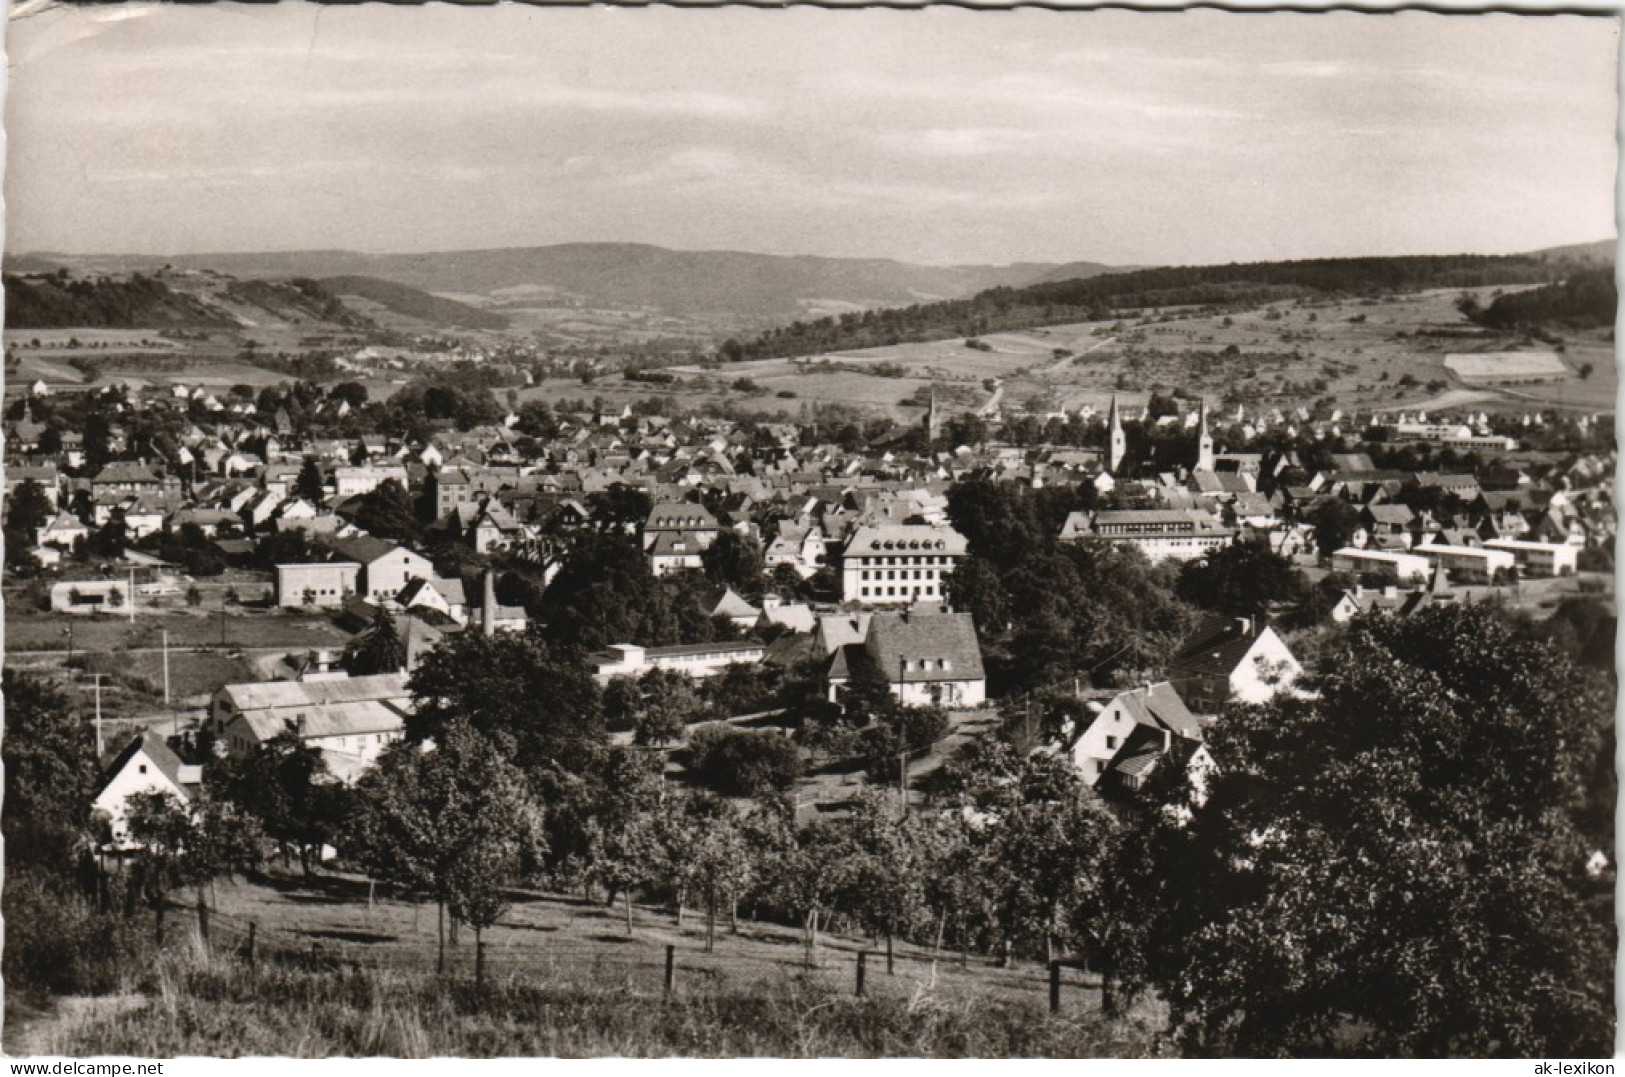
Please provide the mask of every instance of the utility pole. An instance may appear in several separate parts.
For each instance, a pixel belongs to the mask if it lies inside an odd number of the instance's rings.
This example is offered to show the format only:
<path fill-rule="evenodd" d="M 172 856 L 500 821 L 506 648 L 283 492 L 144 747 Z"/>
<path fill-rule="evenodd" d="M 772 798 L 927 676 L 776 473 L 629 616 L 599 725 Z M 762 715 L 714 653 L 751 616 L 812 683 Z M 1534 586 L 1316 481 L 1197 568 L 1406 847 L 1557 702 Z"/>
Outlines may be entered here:
<path fill-rule="evenodd" d="M 102 758 L 105 750 L 104 746 L 101 701 L 101 678 L 105 675 L 101 673 L 90 674 L 94 679 L 95 717 L 95 725 L 97 756 L 98 760 Z"/>
<path fill-rule="evenodd" d="M 66 666 L 70 669 L 74 652 L 74 634 L 73 623 L 70 619 L 64 631 L 68 641 Z"/>
<path fill-rule="evenodd" d="M 132 566 L 129 571 L 130 578 L 128 612 L 128 622 L 133 625 L 135 618 L 136 592 L 135 575 L 135 568 Z"/>
<path fill-rule="evenodd" d="M 226 646 L 226 611 L 223 605 L 220 611 L 220 647 L 223 651 Z"/>
<path fill-rule="evenodd" d="M 168 635 L 166 628 L 162 633 L 163 661 L 163 695 L 166 708 L 170 706 L 171 701 Z"/>
<path fill-rule="evenodd" d="M 908 811 L 907 787 L 908 765 L 908 752 L 906 748 L 899 753 L 900 769 L 899 787 L 901 802 L 901 811 L 905 816 Z"/>

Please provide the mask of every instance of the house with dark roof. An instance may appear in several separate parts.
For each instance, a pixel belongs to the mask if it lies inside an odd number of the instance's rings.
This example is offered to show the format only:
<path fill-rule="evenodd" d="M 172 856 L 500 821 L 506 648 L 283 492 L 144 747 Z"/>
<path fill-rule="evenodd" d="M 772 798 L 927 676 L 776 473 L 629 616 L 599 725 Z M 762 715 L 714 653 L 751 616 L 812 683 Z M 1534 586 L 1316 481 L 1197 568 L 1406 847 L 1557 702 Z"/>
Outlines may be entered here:
<path fill-rule="evenodd" d="M 324 539 L 323 544 L 334 553 L 336 559 L 360 565 L 355 585 L 355 592 L 367 598 L 393 597 L 414 579 L 429 579 L 435 576 L 432 562 L 411 550 L 369 535 L 358 535 L 346 538 L 334 537 Z"/>
<path fill-rule="evenodd" d="M 92 812 L 105 817 L 111 842 L 115 848 L 128 849 L 130 845 L 126 825 L 129 797 L 149 793 L 169 794 L 184 804 L 194 796 L 202 780 L 202 766 L 184 763 L 159 735 L 149 730 L 133 737 L 106 768 L 103 779 L 92 801 Z"/>
<path fill-rule="evenodd" d="M 909 610 L 897 612 L 878 612 L 870 616 L 862 642 L 838 642 L 825 672 L 829 698 L 835 702 L 852 675 L 859 650 L 886 678 L 893 694 L 909 706 L 936 705 L 952 709 L 973 708 L 986 702 L 986 678 L 979 641 L 971 614 Z"/>
<path fill-rule="evenodd" d="M 1275 630 L 1251 618 L 1209 617 L 1180 646 L 1167 665 L 1167 678 L 1187 706 L 1196 714 L 1216 714 L 1232 699 L 1250 703 L 1264 703 L 1293 684 L 1304 670 Z"/>
<path fill-rule="evenodd" d="M 1066 753 L 1088 786 L 1094 787 L 1113 773 L 1136 789 L 1160 754 L 1171 749 L 1174 738 L 1195 743 L 1202 741 L 1202 728 L 1172 685 L 1165 681 L 1120 692 L 1108 701 L 1092 700 L 1085 705 L 1090 715 L 1074 732 Z M 1149 766 L 1140 758 L 1153 746 L 1157 749 Z M 1143 729 L 1149 736 L 1135 734 Z"/>

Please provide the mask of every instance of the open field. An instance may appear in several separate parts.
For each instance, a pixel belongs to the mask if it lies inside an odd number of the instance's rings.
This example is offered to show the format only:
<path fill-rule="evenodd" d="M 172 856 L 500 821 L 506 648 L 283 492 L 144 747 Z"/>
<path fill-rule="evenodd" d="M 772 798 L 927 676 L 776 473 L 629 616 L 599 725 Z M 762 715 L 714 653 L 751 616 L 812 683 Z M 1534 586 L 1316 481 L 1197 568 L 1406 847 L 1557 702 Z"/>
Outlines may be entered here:
<path fill-rule="evenodd" d="M 1047 969 L 1028 960 L 1000 969 L 987 959 L 897 945 L 891 972 L 877 940 L 823 933 L 809 968 L 800 930 L 766 922 L 717 923 L 714 951 L 706 952 L 704 918 L 691 912 L 680 925 L 668 910 L 638 905 L 628 935 L 624 909 L 559 895 L 515 892 L 512 910 L 486 934 L 487 992 L 474 993 L 472 933 L 449 947 L 446 977 L 435 975 L 435 909 L 382 896 L 370 903 L 364 879 L 322 872 L 309 880 L 286 874 L 215 886 L 208 945 L 200 943 L 192 908 L 171 909 L 166 951 L 137 981 L 99 1000 L 32 1012 L 5 1027 L 9 1054 L 270 1054 L 837 1055 L 1014 1056 L 1159 1054 L 1160 1007 L 1147 1000 L 1112 1021 L 1101 1017 L 1097 978 L 1070 969 L 1063 973 L 1062 1012 L 1049 1014 Z M 866 949 L 865 998 L 856 998 L 857 953 Z M 673 947 L 675 978 L 670 995 L 663 990 L 667 947 Z M 250 923 L 254 925 L 256 963 L 244 960 Z"/>
<path fill-rule="evenodd" d="M 7 652 L 66 651 L 68 644 L 67 628 L 71 621 L 74 650 L 81 652 L 102 652 L 161 647 L 163 631 L 168 631 L 171 648 L 220 645 L 223 621 L 218 612 L 206 613 L 189 609 L 139 613 L 133 623 L 125 618 L 108 615 L 63 615 L 30 610 L 12 602 L 8 593 L 5 633 Z M 297 611 L 264 611 L 230 609 L 223 620 L 226 646 L 259 648 L 341 646 L 351 637 L 324 616 L 315 616 Z"/>
<path fill-rule="evenodd" d="M 687 366 L 667 368 L 681 383 L 667 386 L 606 376 L 588 385 L 560 380 L 524 391 L 524 397 L 552 400 L 598 396 L 617 402 L 663 395 L 689 407 L 723 399 L 755 411 L 795 415 L 804 401 L 843 403 L 907 420 L 918 419 L 922 409 L 898 404 L 924 384 L 959 385 L 988 397 L 986 385 L 999 384 L 1003 402 L 1044 410 L 1104 405 L 1115 392 L 1129 406 L 1141 406 L 1153 391 L 1199 393 L 1216 406 L 1227 400 L 1248 410 L 1316 405 L 1361 410 L 1459 406 L 1523 409 L 1535 403 L 1609 411 L 1613 406 L 1618 377 L 1611 343 L 1596 332 L 1566 341 L 1559 362 L 1566 373 L 1544 383 L 1510 386 L 1467 384 L 1445 363 L 1451 355 L 1525 350 L 1520 340 L 1475 328 L 1455 308 L 1459 290 L 1439 290 L 1384 298 L 1273 304 L 1249 311 L 1215 316 L 1176 311 L 1120 322 L 1075 324 L 982 336 L 980 348 L 967 347 L 963 339 L 907 344 L 803 358 L 750 361 L 706 368 Z M 730 385 L 746 377 L 759 389 L 745 392 Z M 1489 302 L 1496 289 L 1476 289 L 1481 302 Z M 1551 352 L 1550 345 L 1530 345 L 1529 352 Z"/>

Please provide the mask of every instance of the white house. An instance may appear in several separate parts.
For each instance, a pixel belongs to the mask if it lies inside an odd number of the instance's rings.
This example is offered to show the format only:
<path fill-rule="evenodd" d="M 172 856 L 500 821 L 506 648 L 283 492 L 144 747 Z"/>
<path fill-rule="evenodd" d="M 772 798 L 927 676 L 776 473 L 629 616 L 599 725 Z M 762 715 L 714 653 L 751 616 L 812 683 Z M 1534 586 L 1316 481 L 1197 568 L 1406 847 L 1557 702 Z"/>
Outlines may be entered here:
<path fill-rule="evenodd" d="M 149 730 L 132 738 L 107 769 L 106 775 L 92 802 L 92 811 L 107 816 L 113 845 L 118 848 L 129 848 L 126 824 L 129 796 L 146 793 L 171 794 L 183 803 L 188 802 L 201 782 L 201 766 L 183 763 L 161 737 Z"/>
<path fill-rule="evenodd" d="M 1182 644 L 1168 663 L 1168 679 L 1189 708 L 1197 714 L 1216 714 L 1232 699 L 1248 703 L 1264 703 L 1281 691 L 1290 689 L 1302 674 L 1302 666 L 1276 632 L 1250 618 L 1211 617 L 1201 625 Z"/>
<path fill-rule="evenodd" d="M 1094 787 L 1111 776 L 1136 789 L 1161 753 L 1172 750 L 1174 738 L 1195 744 L 1203 739 L 1200 724 L 1170 683 L 1163 682 L 1120 692 L 1108 702 L 1092 701 L 1086 705 L 1091 714 L 1078 729 L 1066 754 L 1087 784 Z M 1156 751 L 1147 761 L 1147 750 L 1154 747 Z M 1142 728 L 1152 735 L 1137 734 Z"/>
<path fill-rule="evenodd" d="M 986 678 L 973 619 L 969 613 L 908 611 L 876 613 L 869 619 L 862 643 L 843 643 L 833 652 L 825 678 L 830 700 L 835 701 L 851 678 L 854 662 L 869 661 L 880 671 L 895 696 L 910 706 L 936 705 L 952 709 L 980 707 L 986 700 Z"/>

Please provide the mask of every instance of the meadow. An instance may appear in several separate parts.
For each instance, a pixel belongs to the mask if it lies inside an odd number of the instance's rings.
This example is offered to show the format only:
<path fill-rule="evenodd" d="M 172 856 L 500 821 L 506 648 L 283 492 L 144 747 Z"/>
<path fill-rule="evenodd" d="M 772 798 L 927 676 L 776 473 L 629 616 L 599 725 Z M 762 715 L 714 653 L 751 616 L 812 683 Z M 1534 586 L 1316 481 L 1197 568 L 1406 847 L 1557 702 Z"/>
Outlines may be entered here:
<path fill-rule="evenodd" d="M 1075 1057 L 1161 1054 L 1161 1007 L 1144 1000 L 1116 1018 L 1102 1016 L 1095 979 L 1074 970 L 1064 971 L 1060 1013 L 1049 1010 L 1047 968 L 1030 962 L 999 969 L 985 959 L 897 946 L 891 970 L 871 939 L 825 934 L 810 964 L 799 930 L 746 920 L 735 933 L 718 924 L 714 947 L 707 951 L 703 919 L 690 913 L 681 925 L 667 910 L 637 905 L 629 935 L 623 909 L 561 895 L 521 894 L 501 924 L 487 932 L 485 984 L 473 982 L 473 944 L 466 928 L 443 974 L 435 972 L 435 909 L 380 896 L 369 902 L 365 881 L 324 872 L 310 881 L 291 875 L 217 885 L 206 944 L 189 909 L 174 909 L 163 952 L 129 964 L 121 978 L 95 1000 L 31 1008 L 20 998 L 4 1037 L 9 1054 L 386 1056 L 466 1055 Z M 858 953 L 865 952 L 864 996 L 857 995 Z M 669 992 L 665 972 L 669 946 L 675 969 Z M 249 922 L 254 924 L 253 959 L 249 959 Z"/>

